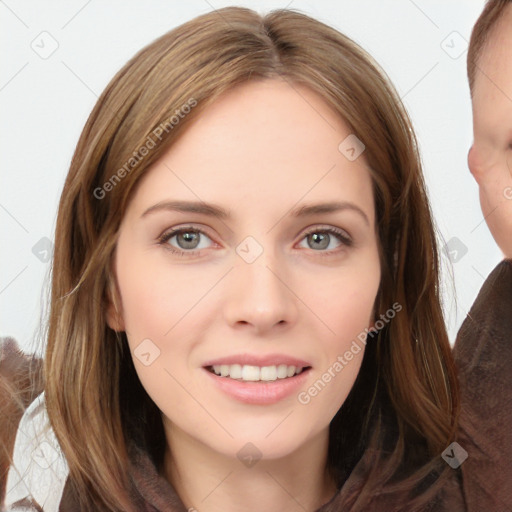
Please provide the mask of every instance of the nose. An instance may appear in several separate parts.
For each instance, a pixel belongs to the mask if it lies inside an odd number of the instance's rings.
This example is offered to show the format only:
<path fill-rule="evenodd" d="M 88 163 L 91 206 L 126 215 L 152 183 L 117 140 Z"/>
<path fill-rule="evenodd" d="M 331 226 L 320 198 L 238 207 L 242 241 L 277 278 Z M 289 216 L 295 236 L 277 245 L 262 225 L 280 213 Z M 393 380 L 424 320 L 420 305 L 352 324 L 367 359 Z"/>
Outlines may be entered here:
<path fill-rule="evenodd" d="M 496 152 L 488 144 L 476 143 L 474 141 L 468 152 L 467 161 L 469 170 L 479 185 L 481 184 L 485 176 L 486 171 L 497 163 Z"/>
<path fill-rule="evenodd" d="M 467 159 L 468 168 L 472 171 L 472 169 L 476 167 L 474 145 L 473 143 L 468 150 Z"/>
<path fill-rule="evenodd" d="M 281 330 L 294 324 L 298 317 L 298 297 L 294 292 L 289 272 L 284 271 L 283 265 L 278 265 L 276 258 L 270 257 L 264 252 L 255 262 L 249 263 L 238 261 L 236 267 L 231 273 L 227 293 L 228 298 L 224 305 L 224 315 L 227 322 L 231 327 L 239 329 L 243 328 L 251 330 L 255 334 L 262 335 L 277 328 Z"/>

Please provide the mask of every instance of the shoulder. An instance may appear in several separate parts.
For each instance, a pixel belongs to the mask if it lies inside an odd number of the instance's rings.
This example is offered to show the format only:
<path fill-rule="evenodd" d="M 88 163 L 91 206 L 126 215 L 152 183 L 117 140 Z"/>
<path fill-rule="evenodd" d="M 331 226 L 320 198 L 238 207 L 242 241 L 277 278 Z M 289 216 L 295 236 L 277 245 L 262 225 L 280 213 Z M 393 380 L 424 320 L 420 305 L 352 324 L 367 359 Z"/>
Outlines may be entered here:
<path fill-rule="evenodd" d="M 449 457 L 460 465 L 465 497 L 472 510 L 512 510 L 512 491 L 509 484 L 512 478 L 512 403 L 511 399 L 512 379 L 512 291 L 512 260 L 502 260 L 486 279 L 471 309 L 459 331 L 454 349 L 454 356 L 458 371 L 461 410 L 457 443 L 451 448 Z"/>
<path fill-rule="evenodd" d="M 40 377 L 41 369 L 41 359 L 27 355 L 20 351 L 16 341 L 11 338 L 0 338 L 0 431 L 2 443 L 1 458 L 2 470 L 0 474 L 4 478 L 0 483 L 0 504 L 4 497 L 6 510 L 28 510 L 20 507 L 30 505 L 29 510 L 38 510 L 38 505 L 44 508 L 45 512 L 57 511 L 62 490 L 67 473 L 67 466 L 47 417 Z"/>
<path fill-rule="evenodd" d="M 21 351 L 15 339 L 10 337 L 0 337 L 0 436 L 1 440 L 0 451 L 0 504 L 5 493 L 5 489 L 7 470 L 10 464 L 18 425 L 26 408 L 30 403 L 42 390 L 42 385 L 40 381 L 41 362 L 39 358 L 25 354 Z"/>
<path fill-rule="evenodd" d="M 51 427 L 47 416 L 43 392 L 28 407 L 21 420 L 17 431 L 12 464 L 9 470 L 7 481 L 6 505 L 11 506 L 23 500 L 32 500 L 38 504 L 47 512 L 58 512 L 60 502 L 68 473 L 67 463 Z"/>

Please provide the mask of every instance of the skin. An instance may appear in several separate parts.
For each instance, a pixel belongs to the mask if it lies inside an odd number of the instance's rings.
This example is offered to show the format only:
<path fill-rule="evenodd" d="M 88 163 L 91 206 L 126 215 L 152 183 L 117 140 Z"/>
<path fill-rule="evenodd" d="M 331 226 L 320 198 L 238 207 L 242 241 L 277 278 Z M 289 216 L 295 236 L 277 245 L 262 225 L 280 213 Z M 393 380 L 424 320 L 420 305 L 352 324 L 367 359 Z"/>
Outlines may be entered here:
<path fill-rule="evenodd" d="M 479 186 L 480 204 L 487 224 L 496 242 L 507 259 L 512 259 L 512 60 L 512 4 L 506 10 L 492 32 L 489 40 L 479 58 L 472 97 L 474 141 L 468 156 L 468 165 Z"/>
<path fill-rule="evenodd" d="M 185 505 L 201 511 L 296 511 L 315 510 L 334 496 L 336 488 L 325 472 L 330 422 L 346 398 L 358 374 L 364 349 L 306 405 L 299 403 L 295 393 L 273 405 L 242 404 L 216 388 L 202 366 L 209 359 L 245 352 L 252 354 L 283 353 L 307 360 L 312 367 L 303 391 L 319 379 L 365 328 L 372 327 L 373 309 L 381 277 L 372 185 L 363 155 L 351 163 L 337 148 L 352 131 L 315 93 L 274 79 L 238 86 L 207 108 L 165 155 L 145 174 L 122 220 L 115 260 L 115 271 L 121 303 L 120 311 L 109 310 L 109 326 L 126 331 L 132 354 L 142 340 L 150 338 L 161 354 L 147 367 L 134 357 L 135 368 L 143 385 L 162 413 L 167 440 L 164 475 L 173 484 Z M 160 209 L 142 216 L 149 207 L 171 200 L 214 202 L 232 213 L 230 218 L 222 220 L 199 213 L 184 213 Z M 164 243 L 158 239 L 172 227 L 203 229 L 197 255 L 175 256 L 168 246 L 187 251 L 176 235 Z M 292 219 L 290 210 L 300 205 L 346 200 L 361 209 L 364 216 L 351 209 Z M 322 234 L 327 226 L 342 229 L 354 240 L 349 248 L 332 235 L 327 248 L 319 248 L 306 235 L 309 227 Z M 236 247 L 249 235 L 263 247 L 263 253 L 250 265 L 236 253 Z M 236 454 L 248 441 L 257 447 L 263 456 L 253 467 L 245 467 Z"/>

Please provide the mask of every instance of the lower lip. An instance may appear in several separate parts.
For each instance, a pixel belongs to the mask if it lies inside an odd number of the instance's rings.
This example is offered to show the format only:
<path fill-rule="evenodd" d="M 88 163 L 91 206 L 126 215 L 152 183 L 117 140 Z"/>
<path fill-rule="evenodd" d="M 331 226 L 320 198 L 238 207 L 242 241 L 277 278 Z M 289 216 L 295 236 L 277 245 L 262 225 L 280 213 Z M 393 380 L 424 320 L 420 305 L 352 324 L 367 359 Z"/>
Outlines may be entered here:
<path fill-rule="evenodd" d="M 213 380 L 216 385 L 225 393 L 241 402 L 249 404 L 265 405 L 274 404 L 296 392 L 304 383 L 308 376 L 311 368 L 304 370 L 299 374 L 292 377 L 273 381 L 258 381 L 256 382 L 235 380 L 228 377 L 222 377 L 215 374 L 205 368 L 203 369 Z"/>

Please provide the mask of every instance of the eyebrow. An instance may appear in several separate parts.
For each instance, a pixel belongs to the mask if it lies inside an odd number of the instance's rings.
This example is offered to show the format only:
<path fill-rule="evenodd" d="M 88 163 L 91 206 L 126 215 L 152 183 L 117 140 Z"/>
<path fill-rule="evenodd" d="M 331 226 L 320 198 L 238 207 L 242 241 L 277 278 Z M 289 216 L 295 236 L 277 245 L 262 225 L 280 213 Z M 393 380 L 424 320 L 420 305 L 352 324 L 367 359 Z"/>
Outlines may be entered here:
<path fill-rule="evenodd" d="M 141 217 L 144 217 L 151 213 L 162 211 L 173 211 L 185 213 L 196 213 L 205 215 L 224 220 L 228 219 L 232 216 L 229 211 L 217 205 L 200 201 L 190 201 L 172 200 L 158 203 L 145 210 Z M 361 208 L 354 204 L 346 201 L 338 202 L 334 201 L 332 202 L 313 204 L 306 204 L 295 208 L 290 211 L 291 216 L 297 218 L 302 218 L 315 215 L 334 213 L 346 210 L 353 211 L 360 215 L 368 226 L 371 225 L 366 214 Z"/>

